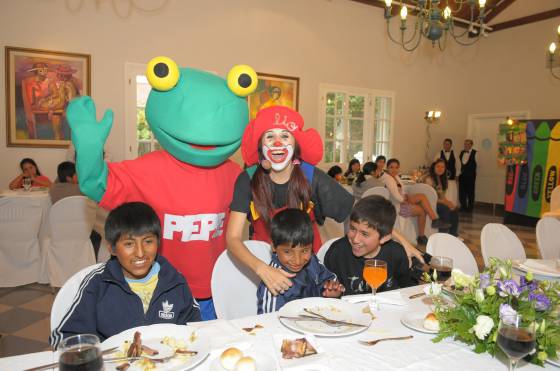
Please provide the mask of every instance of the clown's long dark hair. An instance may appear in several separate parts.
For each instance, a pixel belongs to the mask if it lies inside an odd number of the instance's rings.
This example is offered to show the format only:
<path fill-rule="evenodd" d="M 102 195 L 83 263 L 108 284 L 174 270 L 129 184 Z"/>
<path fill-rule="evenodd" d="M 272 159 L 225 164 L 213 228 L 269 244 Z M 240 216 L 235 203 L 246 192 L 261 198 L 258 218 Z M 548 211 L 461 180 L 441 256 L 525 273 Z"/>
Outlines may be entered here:
<path fill-rule="evenodd" d="M 269 230 L 272 217 L 271 212 L 274 208 L 272 201 L 272 191 L 273 183 L 270 177 L 270 170 L 266 170 L 259 164 L 251 180 L 251 187 L 252 197 L 256 210 Z M 289 208 L 303 208 L 306 212 L 310 201 L 312 192 L 311 187 L 299 165 L 300 164 L 294 164 L 288 183 L 287 196 L 287 203 L 285 206 Z M 299 159 L 300 153 L 300 149 L 298 143 L 295 144 L 293 159 Z M 260 143 L 259 144 L 259 159 L 264 159 Z"/>

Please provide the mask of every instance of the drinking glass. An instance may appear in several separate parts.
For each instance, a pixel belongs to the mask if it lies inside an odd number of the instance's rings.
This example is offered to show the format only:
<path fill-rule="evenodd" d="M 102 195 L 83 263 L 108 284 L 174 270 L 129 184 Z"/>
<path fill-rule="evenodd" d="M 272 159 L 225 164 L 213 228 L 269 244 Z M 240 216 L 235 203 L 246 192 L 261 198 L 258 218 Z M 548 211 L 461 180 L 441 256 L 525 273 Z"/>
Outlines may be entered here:
<path fill-rule="evenodd" d="M 104 369 L 102 354 L 99 344 L 99 339 L 96 335 L 88 334 L 70 336 L 63 340 L 59 349 L 60 354 L 59 361 L 59 371 L 99 371 Z"/>
<path fill-rule="evenodd" d="M 22 181 L 22 184 L 25 191 L 29 191 L 32 185 L 32 181 L 30 177 L 24 177 Z"/>
<path fill-rule="evenodd" d="M 500 320 L 498 331 L 497 344 L 508 357 L 509 359 L 509 371 L 513 371 L 519 359 L 523 358 L 534 350 L 536 342 L 535 329 L 535 322 L 523 322 L 521 315 L 504 315 Z"/>
<path fill-rule="evenodd" d="M 363 273 L 363 277 L 372 289 L 372 293 L 373 303 L 377 309 L 377 304 L 375 298 L 376 291 L 387 279 L 387 263 L 384 261 L 375 259 L 371 259 L 365 261 Z"/>
<path fill-rule="evenodd" d="M 437 272 L 437 282 L 443 282 L 447 280 L 451 277 L 451 273 L 453 268 L 453 261 L 451 258 L 440 256 L 433 256 L 430 261 L 429 265 L 430 269 L 430 276 L 433 277 L 434 270 L 438 271 Z"/>

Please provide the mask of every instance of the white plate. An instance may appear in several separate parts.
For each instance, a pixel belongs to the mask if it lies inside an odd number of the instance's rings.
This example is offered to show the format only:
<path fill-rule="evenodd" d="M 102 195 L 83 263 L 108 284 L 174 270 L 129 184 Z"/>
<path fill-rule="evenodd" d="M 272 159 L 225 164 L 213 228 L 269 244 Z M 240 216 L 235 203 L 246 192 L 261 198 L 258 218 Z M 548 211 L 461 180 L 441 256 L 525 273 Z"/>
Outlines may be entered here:
<path fill-rule="evenodd" d="M 560 351 L 558 352 L 557 353 L 558 360 L 553 360 L 547 359 L 546 362 L 556 366 L 559 367 L 560 367 Z"/>
<path fill-rule="evenodd" d="M 278 313 L 279 316 L 297 316 L 301 314 L 309 314 L 304 311 L 305 307 L 323 315 L 329 319 L 345 321 L 353 323 L 365 325 L 366 326 L 354 326 L 348 325 L 336 326 L 332 326 L 320 321 L 314 321 L 282 319 L 279 318 L 280 322 L 288 328 L 301 333 L 309 333 L 317 336 L 332 337 L 352 335 L 366 330 L 372 321 L 371 314 L 362 312 L 363 306 L 348 303 L 339 299 L 311 297 L 297 300 L 289 302 L 282 307 Z"/>
<path fill-rule="evenodd" d="M 308 334 L 304 335 L 298 334 L 299 335 L 289 334 L 276 334 L 273 336 L 274 352 L 275 356 L 281 369 L 296 368 L 301 370 L 314 369 L 317 363 L 323 359 L 324 350 L 313 335 Z M 299 339 L 304 337 L 308 342 L 317 352 L 317 354 L 306 356 L 301 358 L 283 359 L 281 349 L 284 340 L 292 340 Z"/>
<path fill-rule="evenodd" d="M 553 277 L 557 278 L 560 277 L 560 270 L 558 267 L 558 263 L 556 260 L 534 259 L 528 259 L 521 263 L 516 261 L 515 267 L 525 272 L 530 271 L 539 275 L 547 277 Z"/>
<path fill-rule="evenodd" d="M 408 312 L 401 317 L 401 323 L 405 326 L 413 330 L 425 333 L 433 334 L 437 334 L 439 332 L 437 331 L 427 329 L 423 326 L 424 320 L 426 316 L 429 312 Z"/>
<path fill-rule="evenodd" d="M 102 350 L 117 346 L 120 349 L 125 341 L 132 341 L 135 332 L 140 331 L 142 342 L 148 346 L 156 349 L 161 352 L 153 358 L 163 357 L 167 354 L 172 354 L 172 349 L 165 345 L 161 344 L 161 340 L 165 337 L 173 337 L 178 340 L 183 340 L 189 350 L 197 351 L 199 353 L 186 361 L 179 359 L 171 359 L 170 361 L 157 365 L 157 370 L 173 371 L 188 370 L 193 368 L 205 360 L 208 355 L 210 350 L 209 339 L 206 339 L 199 331 L 193 343 L 190 340 L 191 334 L 195 331 L 192 327 L 170 324 L 154 324 L 154 325 L 138 327 L 126 330 L 105 340 L 101 345 Z M 115 370 L 119 363 L 105 363 L 105 371 Z M 132 363 L 128 371 L 136 371 L 141 369 Z"/>
<path fill-rule="evenodd" d="M 270 356 L 264 353 L 260 353 L 253 351 L 245 351 L 242 355 L 251 357 L 255 360 L 256 364 L 256 370 L 261 371 L 272 371 L 276 370 L 276 363 L 274 359 Z M 210 371 L 228 371 L 224 368 L 223 368 L 220 362 L 220 355 L 214 359 L 210 365 Z"/>

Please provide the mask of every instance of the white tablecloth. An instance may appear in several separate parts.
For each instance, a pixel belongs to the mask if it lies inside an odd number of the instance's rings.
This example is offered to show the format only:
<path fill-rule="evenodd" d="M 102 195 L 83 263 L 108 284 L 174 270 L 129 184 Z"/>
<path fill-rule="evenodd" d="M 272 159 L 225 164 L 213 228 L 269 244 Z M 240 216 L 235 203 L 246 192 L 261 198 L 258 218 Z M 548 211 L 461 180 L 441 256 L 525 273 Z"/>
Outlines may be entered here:
<path fill-rule="evenodd" d="M 420 286 L 401 290 L 402 295 L 409 304 L 403 307 L 391 306 L 382 306 L 380 311 L 375 312 L 376 318 L 368 330 L 357 335 L 334 338 L 318 338 L 318 342 L 325 351 L 324 355 L 318 362 L 297 370 L 408 370 L 413 371 L 436 370 L 471 370 L 504 371 L 508 368 L 504 357 L 493 358 L 487 354 L 476 354 L 464 344 L 450 340 L 445 340 L 439 343 L 432 343 L 433 335 L 416 332 L 401 325 L 400 318 L 408 311 L 429 311 L 425 298 L 420 298 L 409 301 L 408 296 L 422 291 Z M 258 316 L 254 316 L 230 321 L 220 320 L 192 324 L 199 330 L 199 336 L 207 336 L 210 340 L 212 351 L 209 357 L 195 369 L 200 370 L 209 370 L 210 365 L 226 346 L 236 342 L 251 342 L 252 350 L 265 353 L 274 357 L 273 334 L 295 334 L 279 322 L 275 313 Z M 0 370 L 19 370 L 49 363 L 56 359 L 56 355 L 51 352 L 43 352 L 0 359 Z M 357 339 L 372 339 L 413 334 L 414 339 L 403 341 L 387 341 L 368 348 L 357 343 Z M 258 324 L 265 327 L 256 331 L 256 335 L 252 336 L 242 331 L 242 327 L 251 327 Z M 537 366 L 521 362 L 518 370 L 543 370 Z M 547 364 L 545 369 L 555 369 L 552 365 Z M 356 305 L 366 305 L 362 303 Z"/>

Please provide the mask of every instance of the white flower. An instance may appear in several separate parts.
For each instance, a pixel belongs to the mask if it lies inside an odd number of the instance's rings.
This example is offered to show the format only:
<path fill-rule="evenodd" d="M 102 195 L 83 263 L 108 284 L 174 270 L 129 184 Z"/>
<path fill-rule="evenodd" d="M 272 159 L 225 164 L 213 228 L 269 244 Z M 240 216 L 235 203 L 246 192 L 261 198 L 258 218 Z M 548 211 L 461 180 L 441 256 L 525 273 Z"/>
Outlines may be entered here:
<path fill-rule="evenodd" d="M 480 304 L 481 303 L 484 301 L 485 297 L 484 295 L 484 291 L 481 289 L 476 289 L 475 294 L 475 298 L 476 302 Z"/>
<path fill-rule="evenodd" d="M 484 315 L 479 315 L 477 318 L 475 326 L 472 327 L 471 331 L 474 331 L 476 335 L 480 340 L 484 340 L 487 335 L 491 332 L 494 326 L 494 322 L 492 318 Z"/>
<path fill-rule="evenodd" d="M 425 286 L 423 290 L 426 295 L 430 297 L 431 296 L 438 296 L 441 294 L 442 288 L 442 284 L 436 283 L 437 282 L 433 282 L 429 285 Z"/>
<path fill-rule="evenodd" d="M 474 284 L 475 280 L 475 278 L 462 272 L 460 269 L 454 268 L 451 274 L 454 282 L 456 286 L 461 287 L 467 287 Z"/>

